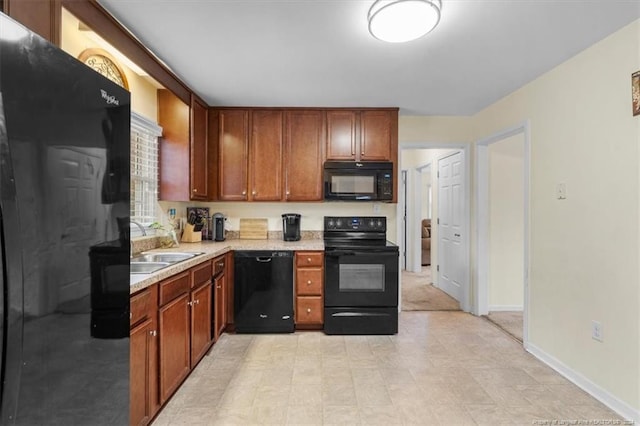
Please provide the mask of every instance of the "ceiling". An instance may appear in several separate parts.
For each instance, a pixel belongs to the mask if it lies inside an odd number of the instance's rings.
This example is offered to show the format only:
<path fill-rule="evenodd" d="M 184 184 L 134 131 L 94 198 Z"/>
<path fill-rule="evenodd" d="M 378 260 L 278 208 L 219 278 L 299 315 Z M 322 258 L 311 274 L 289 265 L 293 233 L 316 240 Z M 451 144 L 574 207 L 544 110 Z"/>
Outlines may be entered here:
<path fill-rule="evenodd" d="M 402 115 L 472 115 L 627 24 L 640 18 L 640 0 L 443 0 L 441 23 L 426 37 L 404 44 L 390 44 L 375 39 L 368 33 L 366 15 L 374 0 L 193 0 L 171 1 L 145 0 L 99 0 L 101 4 L 163 61 L 193 90 L 211 106 L 399 107 Z"/>

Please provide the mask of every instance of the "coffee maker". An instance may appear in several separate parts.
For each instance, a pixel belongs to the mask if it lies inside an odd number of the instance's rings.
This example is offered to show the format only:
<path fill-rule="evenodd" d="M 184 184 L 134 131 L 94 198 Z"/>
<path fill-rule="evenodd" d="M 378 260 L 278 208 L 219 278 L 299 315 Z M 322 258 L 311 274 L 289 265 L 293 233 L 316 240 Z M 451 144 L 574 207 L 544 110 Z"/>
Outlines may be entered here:
<path fill-rule="evenodd" d="M 293 213 L 282 214 L 283 226 L 283 237 L 284 241 L 297 241 L 301 239 L 300 232 L 300 223 L 301 215 Z"/>
<path fill-rule="evenodd" d="M 213 236 L 215 241 L 224 241 L 226 237 L 226 233 L 225 226 L 226 217 L 221 213 L 215 213 L 213 216 L 212 227 L 213 225 Z"/>

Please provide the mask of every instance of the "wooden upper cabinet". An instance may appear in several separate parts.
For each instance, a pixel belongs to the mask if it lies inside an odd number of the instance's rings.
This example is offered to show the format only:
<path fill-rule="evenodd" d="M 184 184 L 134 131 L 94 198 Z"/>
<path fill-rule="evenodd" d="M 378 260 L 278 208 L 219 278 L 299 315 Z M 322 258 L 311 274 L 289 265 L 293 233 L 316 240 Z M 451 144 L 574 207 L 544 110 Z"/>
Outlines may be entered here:
<path fill-rule="evenodd" d="M 61 2 L 49 0 L 32 0 L 28 1 L 20 0 L 5 0 L 0 2 L 0 11 L 4 11 L 6 14 L 49 41 L 54 44 L 59 45 L 61 28 Z"/>
<path fill-rule="evenodd" d="M 397 109 L 381 109 L 379 110 L 346 111 L 340 110 L 327 112 L 327 160 L 378 161 L 394 161 L 394 151 L 397 147 Z"/>
<path fill-rule="evenodd" d="M 248 167 L 248 132 L 249 110 L 218 110 L 218 199 L 225 201 L 244 201 L 248 199 L 247 195 L 248 179 L 247 171 Z"/>
<path fill-rule="evenodd" d="M 160 89 L 158 93 L 158 121 L 163 130 L 163 134 L 159 140 L 159 199 L 169 201 L 190 201 L 190 107 L 168 90 Z"/>
<path fill-rule="evenodd" d="M 323 156 L 325 115 L 323 111 L 317 110 L 292 110 L 286 112 L 285 125 L 285 201 L 321 201 L 323 197 Z"/>
<path fill-rule="evenodd" d="M 191 113 L 190 178 L 190 198 L 193 200 L 207 200 L 211 198 L 208 189 L 208 127 L 207 106 L 201 101 L 192 95 L 191 100 Z"/>
<path fill-rule="evenodd" d="M 361 111 L 360 116 L 360 160 L 367 161 L 387 161 L 392 159 L 392 137 L 391 133 L 393 116 L 391 111 Z"/>
<path fill-rule="evenodd" d="M 349 111 L 329 111 L 326 113 L 327 125 L 327 160 L 354 160 L 358 159 L 356 141 L 357 143 L 357 125 L 358 117 L 357 112 Z"/>
<path fill-rule="evenodd" d="M 283 133 L 284 113 L 279 110 L 253 110 L 251 116 L 251 134 L 249 154 L 250 162 L 249 170 L 251 178 L 250 190 L 251 190 L 249 199 L 256 201 L 281 201 L 283 189 L 282 181 L 283 171 Z"/>

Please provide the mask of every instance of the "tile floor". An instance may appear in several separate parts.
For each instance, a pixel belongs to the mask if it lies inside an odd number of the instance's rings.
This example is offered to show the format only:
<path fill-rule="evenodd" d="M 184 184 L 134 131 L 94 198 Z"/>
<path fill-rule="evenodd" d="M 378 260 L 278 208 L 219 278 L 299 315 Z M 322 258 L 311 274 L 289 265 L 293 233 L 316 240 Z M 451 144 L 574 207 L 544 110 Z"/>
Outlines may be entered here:
<path fill-rule="evenodd" d="M 613 412 L 527 353 L 514 339 L 488 321 L 462 312 L 403 312 L 400 316 L 399 334 L 392 336 L 327 336 L 320 332 L 300 332 L 286 335 L 224 335 L 203 360 L 157 418 L 153 425 L 238 425 L 261 424 L 288 425 L 460 425 L 533 424 L 534 420 L 620 419 Z"/>

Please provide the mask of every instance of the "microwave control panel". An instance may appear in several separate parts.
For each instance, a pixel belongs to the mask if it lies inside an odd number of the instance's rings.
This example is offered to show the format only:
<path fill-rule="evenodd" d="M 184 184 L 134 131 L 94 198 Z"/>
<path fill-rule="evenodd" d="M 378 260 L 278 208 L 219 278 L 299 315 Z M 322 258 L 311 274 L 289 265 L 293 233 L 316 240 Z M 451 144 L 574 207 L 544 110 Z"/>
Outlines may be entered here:
<path fill-rule="evenodd" d="M 378 184 L 379 188 L 378 193 L 381 199 L 392 199 L 393 194 L 393 190 L 392 173 L 383 172 L 379 175 L 378 180 Z"/>

